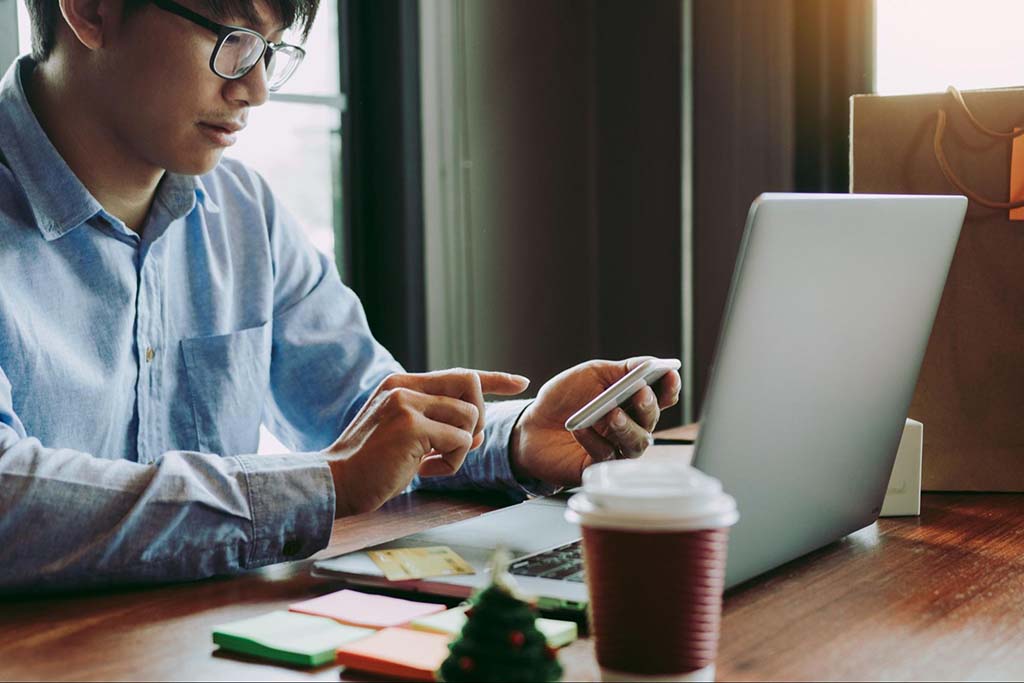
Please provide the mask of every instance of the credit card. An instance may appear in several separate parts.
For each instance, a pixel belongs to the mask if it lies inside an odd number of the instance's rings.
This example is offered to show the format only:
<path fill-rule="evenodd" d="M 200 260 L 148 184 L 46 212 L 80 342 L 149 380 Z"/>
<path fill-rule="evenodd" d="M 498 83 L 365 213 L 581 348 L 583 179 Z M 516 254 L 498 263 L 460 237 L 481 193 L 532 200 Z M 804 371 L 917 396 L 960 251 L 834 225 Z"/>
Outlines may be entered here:
<path fill-rule="evenodd" d="M 385 550 L 367 551 L 371 559 L 384 573 L 388 580 L 397 581 L 431 577 L 467 574 L 474 574 L 475 570 L 462 558 L 447 546 L 435 546 L 419 548 L 402 548 Z"/>

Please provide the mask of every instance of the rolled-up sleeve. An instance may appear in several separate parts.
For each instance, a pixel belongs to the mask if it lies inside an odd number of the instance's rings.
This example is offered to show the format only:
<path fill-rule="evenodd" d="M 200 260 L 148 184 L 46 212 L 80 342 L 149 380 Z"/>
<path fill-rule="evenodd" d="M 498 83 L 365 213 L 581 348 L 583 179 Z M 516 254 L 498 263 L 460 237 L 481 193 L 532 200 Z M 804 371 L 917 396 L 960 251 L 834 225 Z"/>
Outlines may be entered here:
<path fill-rule="evenodd" d="M 48 448 L 26 433 L 12 406 L 12 387 L 0 368 L 0 592 L 81 588 L 116 584 L 190 580 L 247 569 L 310 554 L 328 543 L 334 511 L 334 491 L 328 467 L 319 456 L 302 454 L 268 457 L 226 457 L 181 451 L 168 452 L 151 466 L 67 449 Z"/>

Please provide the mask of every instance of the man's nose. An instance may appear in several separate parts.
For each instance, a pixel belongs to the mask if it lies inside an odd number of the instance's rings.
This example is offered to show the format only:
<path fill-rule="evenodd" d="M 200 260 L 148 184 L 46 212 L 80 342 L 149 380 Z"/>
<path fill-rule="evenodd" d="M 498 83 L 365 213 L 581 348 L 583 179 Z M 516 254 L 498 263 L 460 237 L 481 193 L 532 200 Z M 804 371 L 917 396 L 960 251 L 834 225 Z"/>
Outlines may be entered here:
<path fill-rule="evenodd" d="M 229 94 L 230 99 L 243 102 L 249 106 L 260 106 L 267 101 L 269 94 L 265 64 L 265 60 L 261 58 L 242 78 L 227 82 L 232 87 Z"/>

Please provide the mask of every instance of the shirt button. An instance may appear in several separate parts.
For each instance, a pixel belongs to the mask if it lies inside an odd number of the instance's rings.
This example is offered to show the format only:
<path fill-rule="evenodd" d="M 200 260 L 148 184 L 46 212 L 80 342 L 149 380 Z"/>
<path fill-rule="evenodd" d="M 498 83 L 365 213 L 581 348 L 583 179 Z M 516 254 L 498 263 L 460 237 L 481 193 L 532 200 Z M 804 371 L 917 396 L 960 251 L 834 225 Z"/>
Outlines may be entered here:
<path fill-rule="evenodd" d="M 147 347 L 145 354 L 145 358 L 147 363 L 151 363 L 155 356 L 155 350 L 151 347 Z"/>
<path fill-rule="evenodd" d="M 286 541 L 282 549 L 283 555 L 286 557 L 292 557 L 299 554 L 302 549 L 302 542 L 297 539 L 291 539 Z"/>

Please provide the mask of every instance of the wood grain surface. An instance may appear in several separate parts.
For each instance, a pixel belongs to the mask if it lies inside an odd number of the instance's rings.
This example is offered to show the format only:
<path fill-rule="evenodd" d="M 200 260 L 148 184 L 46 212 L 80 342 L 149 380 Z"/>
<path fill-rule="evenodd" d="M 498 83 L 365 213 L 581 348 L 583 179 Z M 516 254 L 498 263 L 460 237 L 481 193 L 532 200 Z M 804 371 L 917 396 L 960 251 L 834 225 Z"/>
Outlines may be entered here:
<path fill-rule="evenodd" d="M 719 680 L 798 680 L 1020 679 L 1024 671 L 1024 494 L 925 494 L 922 518 L 887 519 L 731 591 L 726 597 L 718 668 Z M 240 680 L 339 680 L 339 666 L 326 666 L 310 672 L 218 653 L 210 638 L 214 625 L 264 613 L 341 586 L 309 577 L 310 559 L 275 566 L 236 577 L 185 584 L 0 602 L 0 679 L 55 680 Z M 488 500 L 417 493 L 398 498 L 377 512 L 337 522 L 330 547 L 317 556 L 326 556 L 481 513 L 494 507 Z M 598 676 L 591 640 L 583 639 L 560 651 L 566 680 L 595 680 Z"/>

